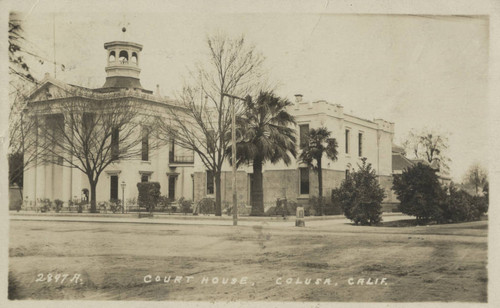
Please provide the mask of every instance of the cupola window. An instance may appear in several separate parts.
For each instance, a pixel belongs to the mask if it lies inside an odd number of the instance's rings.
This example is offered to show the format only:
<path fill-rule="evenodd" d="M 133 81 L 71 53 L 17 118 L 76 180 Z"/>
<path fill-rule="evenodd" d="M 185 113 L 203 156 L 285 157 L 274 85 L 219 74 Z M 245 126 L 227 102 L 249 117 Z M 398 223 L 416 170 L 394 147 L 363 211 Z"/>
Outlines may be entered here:
<path fill-rule="evenodd" d="M 129 58 L 128 57 L 128 52 L 123 50 L 121 52 L 120 50 L 119 56 L 119 60 L 121 64 L 125 64 L 128 63 Z"/>
<path fill-rule="evenodd" d="M 111 51 L 109 54 L 108 62 L 115 62 L 116 58 L 115 51 Z"/>
<path fill-rule="evenodd" d="M 133 52 L 132 55 L 131 59 L 131 63 L 135 64 L 136 66 L 138 63 L 138 58 L 137 53 Z"/>

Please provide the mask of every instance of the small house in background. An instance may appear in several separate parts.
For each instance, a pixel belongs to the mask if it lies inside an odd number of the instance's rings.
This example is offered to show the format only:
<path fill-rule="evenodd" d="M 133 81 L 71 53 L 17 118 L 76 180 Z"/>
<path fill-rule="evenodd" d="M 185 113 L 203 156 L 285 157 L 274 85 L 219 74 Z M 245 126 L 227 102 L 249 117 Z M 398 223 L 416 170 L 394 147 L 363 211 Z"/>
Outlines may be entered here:
<path fill-rule="evenodd" d="M 403 147 L 393 144 L 392 147 L 392 168 L 393 176 L 396 176 L 402 174 L 404 170 L 413 166 L 419 163 L 423 164 L 428 165 L 435 170 L 439 180 L 442 185 L 448 185 L 451 181 L 450 177 L 439 170 L 439 164 L 437 160 L 435 160 L 431 163 L 430 163 L 423 159 L 410 159 L 405 156 L 405 151 Z M 399 204 L 399 201 L 395 192 L 391 190 L 390 195 L 388 198 L 387 202 L 383 207 L 383 211 L 391 211 L 397 209 L 397 204 Z"/>

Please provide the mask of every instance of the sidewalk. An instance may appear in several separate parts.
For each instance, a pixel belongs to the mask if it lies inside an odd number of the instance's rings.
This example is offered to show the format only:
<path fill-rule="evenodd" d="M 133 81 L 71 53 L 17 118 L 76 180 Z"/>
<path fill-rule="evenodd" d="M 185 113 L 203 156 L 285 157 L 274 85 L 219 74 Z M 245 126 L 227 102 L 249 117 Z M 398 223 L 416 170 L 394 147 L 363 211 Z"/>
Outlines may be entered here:
<path fill-rule="evenodd" d="M 193 225 L 205 225 L 232 226 L 232 217 L 198 216 L 156 215 L 153 218 L 149 217 L 138 218 L 136 213 L 132 214 L 87 214 L 57 213 L 36 213 L 10 213 L 10 220 L 23 221 L 50 221 L 73 222 L 87 222 L 110 223 L 124 223 L 147 224 Z M 253 226 L 253 225 L 270 224 L 278 226 L 295 226 L 295 217 L 289 217 L 286 221 L 281 218 L 259 217 L 238 217 L 238 225 Z"/>
<path fill-rule="evenodd" d="M 88 213 L 57 213 L 53 212 L 45 213 L 39 213 L 32 211 L 24 211 L 18 212 L 14 211 L 10 211 L 9 215 L 10 220 L 25 221 L 53 221 L 76 222 L 125 223 L 150 224 L 171 224 L 194 225 L 223 225 L 232 226 L 232 216 L 195 215 L 179 215 L 175 214 L 171 215 L 162 213 L 155 213 L 153 217 L 148 217 L 138 218 L 138 213 L 116 214 L 110 214 L 98 213 L 94 214 Z M 288 216 L 285 221 L 281 216 L 268 217 L 242 216 L 238 218 L 238 225 L 244 225 L 248 226 L 266 224 L 270 224 L 278 226 L 295 226 L 295 216 Z M 336 215 L 334 216 L 317 216 L 305 217 L 306 225 L 308 221 L 315 221 L 344 220 L 349 221 L 342 215 Z M 384 213 L 383 216 L 403 216 L 399 213 Z"/>

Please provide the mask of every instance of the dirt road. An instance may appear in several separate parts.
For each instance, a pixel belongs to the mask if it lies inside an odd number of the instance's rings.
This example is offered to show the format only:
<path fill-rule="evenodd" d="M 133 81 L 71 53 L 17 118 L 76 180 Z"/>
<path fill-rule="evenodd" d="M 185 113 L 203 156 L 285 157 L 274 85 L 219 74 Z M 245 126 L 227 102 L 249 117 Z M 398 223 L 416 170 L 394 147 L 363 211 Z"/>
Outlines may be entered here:
<path fill-rule="evenodd" d="M 398 228 L 353 226 L 344 221 L 322 220 L 308 222 L 306 228 L 296 228 L 287 224 L 260 223 L 246 226 L 182 225 L 44 221 L 12 221 L 10 228 L 9 268 L 17 297 L 27 299 L 194 300 L 217 301 L 252 300 L 293 301 L 373 301 L 377 302 L 398 301 L 486 301 L 487 277 L 487 221 L 439 226 Z"/>

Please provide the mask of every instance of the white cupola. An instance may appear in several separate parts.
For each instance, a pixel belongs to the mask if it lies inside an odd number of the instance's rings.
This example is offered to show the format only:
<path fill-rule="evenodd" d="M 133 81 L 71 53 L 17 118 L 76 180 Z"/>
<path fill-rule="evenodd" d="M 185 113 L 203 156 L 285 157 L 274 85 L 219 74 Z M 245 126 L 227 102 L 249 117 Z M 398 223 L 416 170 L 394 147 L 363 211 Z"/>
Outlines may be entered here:
<path fill-rule="evenodd" d="M 139 63 L 140 65 L 140 53 L 143 47 L 141 44 L 124 41 L 112 41 L 104 44 L 104 47 L 107 53 L 107 63 L 105 70 L 107 74 L 106 81 L 102 88 L 135 88 L 142 89 L 139 78 L 140 70 Z"/>

